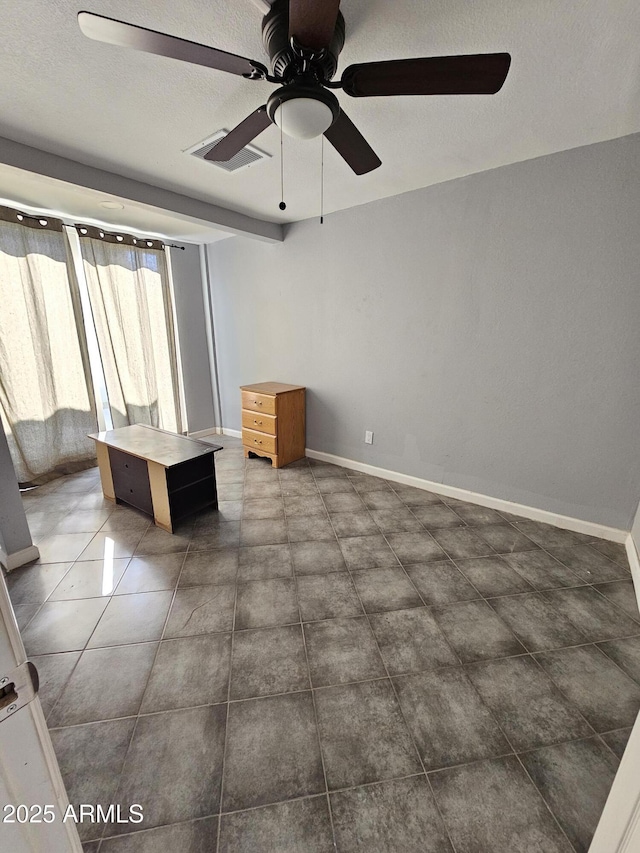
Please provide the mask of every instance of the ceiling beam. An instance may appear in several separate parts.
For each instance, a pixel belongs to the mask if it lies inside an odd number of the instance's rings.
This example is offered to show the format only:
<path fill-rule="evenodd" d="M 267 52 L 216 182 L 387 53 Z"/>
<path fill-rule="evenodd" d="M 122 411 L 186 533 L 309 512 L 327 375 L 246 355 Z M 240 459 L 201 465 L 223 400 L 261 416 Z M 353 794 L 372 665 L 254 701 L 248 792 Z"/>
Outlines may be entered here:
<path fill-rule="evenodd" d="M 260 220 L 216 205 L 96 168 L 7 139 L 0 137 L 0 163 L 80 187 L 87 188 L 150 206 L 182 218 L 208 225 L 220 230 L 270 243 L 283 241 L 284 233 L 281 225 Z"/>

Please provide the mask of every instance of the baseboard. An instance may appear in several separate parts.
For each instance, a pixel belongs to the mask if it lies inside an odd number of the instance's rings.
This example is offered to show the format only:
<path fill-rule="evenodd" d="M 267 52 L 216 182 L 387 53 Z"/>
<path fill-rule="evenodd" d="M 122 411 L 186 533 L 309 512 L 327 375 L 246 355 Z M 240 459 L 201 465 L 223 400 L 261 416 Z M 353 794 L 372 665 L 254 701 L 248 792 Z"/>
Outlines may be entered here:
<path fill-rule="evenodd" d="M 40 554 L 38 549 L 34 544 L 26 548 L 8 555 L 0 548 L 0 562 L 5 568 L 8 573 L 18 568 L 39 558 Z"/>
<path fill-rule="evenodd" d="M 194 438 L 200 438 L 212 435 L 221 434 L 220 428 L 212 428 L 191 432 L 188 433 L 188 436 Z"/>
<path fill-rule="evenodd" d="M 440 495 L 511 513 L 522 517 L 579 533 L 623 544 L 630 538 L 628 531 L 558 514 L 538 508 L 520 504 L 441 483 L 434 482 L 341 457 L 325 452 L 311 450 L 307 448 L 305 452 L 307 457 L 337 465 L 394 482 L 433 492 Z M 636 580 L 636 589 L 640 589 L 640 575 Z"/>
<path fill-rule="evenodd" d="M 241 438 L 242 436 L 242 432 L 238 430 L 223 428 L 222 433 L 224 435 L 230 436 L 232 437 Z"/>
<path fill-rule="evenodd" d="M 640 608 L 640 559 L 637 545 L 631 533 L 629 533 L 625 543 L 626 550 L 635 590 L 639 608 Z"/>

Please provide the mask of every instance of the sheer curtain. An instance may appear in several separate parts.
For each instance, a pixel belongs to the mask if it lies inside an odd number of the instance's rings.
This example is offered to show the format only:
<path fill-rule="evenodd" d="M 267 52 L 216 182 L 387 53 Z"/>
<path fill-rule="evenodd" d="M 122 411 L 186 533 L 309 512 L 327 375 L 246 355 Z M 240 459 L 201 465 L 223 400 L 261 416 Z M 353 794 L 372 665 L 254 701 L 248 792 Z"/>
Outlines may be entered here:
<path fill-rule="evenodd" d="M 25 220 L 25 224 L 7 221 L 15 212 L 0 208 L 0 411 L 17 477 L 21 484 L 39 484 L 65 473 L 70 473 L 96 463 L 93 442 L 85 437 L 97 428 L 94 399 L 83 328 L 78 289 L 68 257 L 68 246 L 61 224 L 53 220 Z"/>
<path fill-rule="evenodd" d="M 85 273 L 106 383 L 114 428 L 136 423 L 142 423 L 176 432 L 182 432 L 179 398 L 173 316 L 166 259 L 163 251 L 114 242 L 117 238 L 105 235 L 104 239 L 81 235 L 80 240 Z"/>

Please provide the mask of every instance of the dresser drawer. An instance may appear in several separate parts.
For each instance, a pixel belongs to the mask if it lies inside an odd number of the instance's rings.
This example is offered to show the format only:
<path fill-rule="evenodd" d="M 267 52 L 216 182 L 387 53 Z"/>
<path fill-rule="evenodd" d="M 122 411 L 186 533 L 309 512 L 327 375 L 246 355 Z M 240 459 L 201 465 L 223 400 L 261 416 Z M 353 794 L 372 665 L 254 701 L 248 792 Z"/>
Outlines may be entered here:
<path fill-rule="evenodd" d="M 255 447 L 260 450 L 272 453 L 277 453 L 277 441 L 275 436 L 271 436 L 267 434 L 253 430 L 243 428 L 242 433 L 242 442 L 244 446 L 248 448 Z"/>
<path fill-rule="evenodd" d="M 116 498 L 149 514 L 153 514 L 153 508 L 147 464 L 146 460 L 131 455 L 110 447 L 109 453 L 114 491 Z"/>
<path fill-rule="evenodd" d="M 147 460 L 132 455 L 113 447 L 108 447 L 108 453 L 113 477 L 125 481 L 142 479 L 148 476 Z"/>
<path fill-rule="evenodd" d="M 248 429 L 267 433 L 270 435 L 277 435 L 276 427 L 277 423 L 277 417 L 257 412 L 242 410 L 242 425 L 243 429 Z"/>
<path fill-rule="evenodd" d="M 242 391 L 242 408 L 248 410 L 271 415 L 276 415 L 276 397 L 247 391 Z"/>

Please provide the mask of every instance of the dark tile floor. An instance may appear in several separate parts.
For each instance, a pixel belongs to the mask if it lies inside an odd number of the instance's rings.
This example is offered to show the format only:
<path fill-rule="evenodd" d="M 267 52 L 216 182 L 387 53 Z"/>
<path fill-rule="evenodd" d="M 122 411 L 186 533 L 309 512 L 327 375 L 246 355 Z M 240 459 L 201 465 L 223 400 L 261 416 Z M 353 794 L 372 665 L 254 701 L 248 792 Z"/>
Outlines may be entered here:
<path fill-rule="evenodd" d="M 150 853 L 164 849 L 189 853 L 377 853 L 505 853 L 586 851 L 640 705 L 640 616 L 623 547 L 313 461 L 302 461 L 277 472 L 263 459 L 244 460 L 238 440 L 225 438 L 217 462 L 221 511 L 200 514 L 171 537 L 133 510 L 103 501 L 96 469 L 62 479 L 23 496 L 42 560 L 7 577 L 26 646 L 41 674 L 41 699 L 72 802 L 143 804 L 143 824 L 81 825 L 81 835 L 91 853 Z"/>

